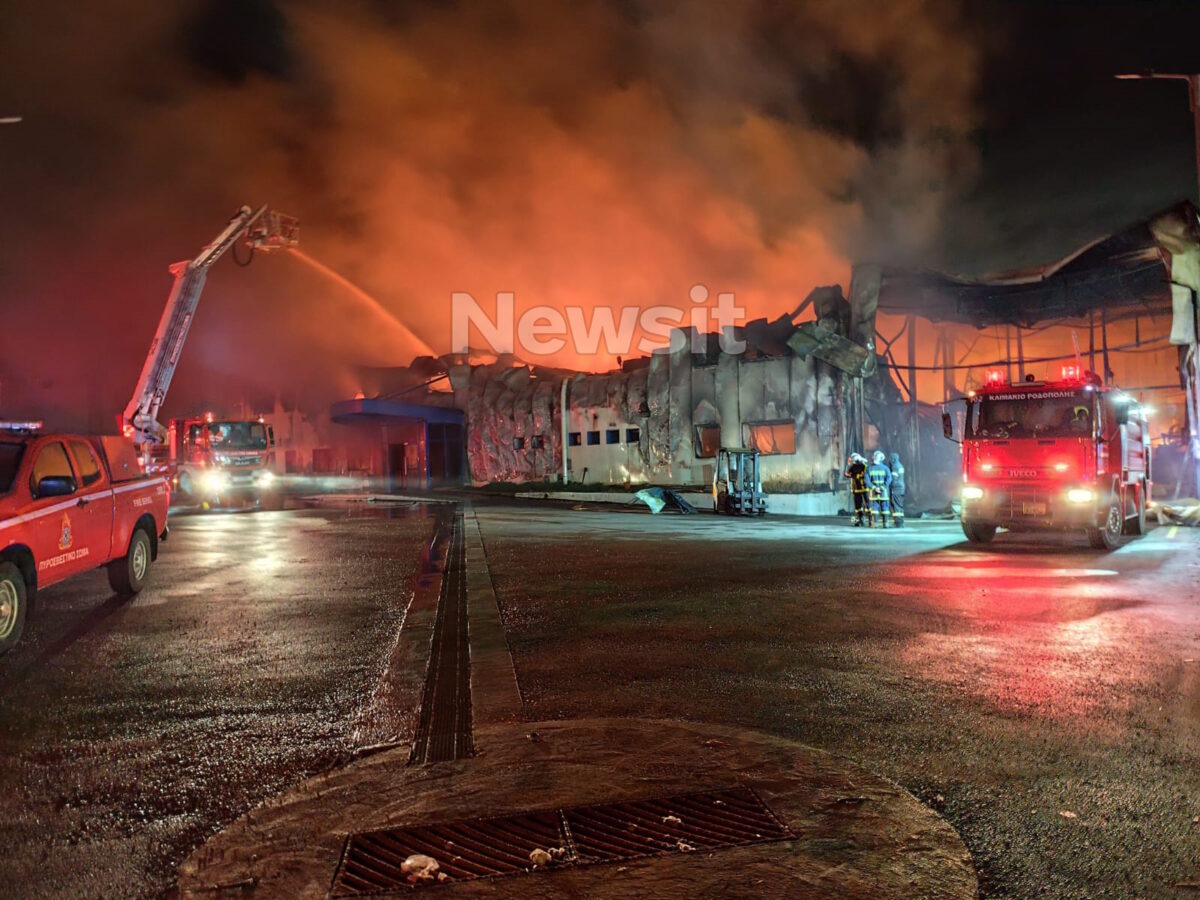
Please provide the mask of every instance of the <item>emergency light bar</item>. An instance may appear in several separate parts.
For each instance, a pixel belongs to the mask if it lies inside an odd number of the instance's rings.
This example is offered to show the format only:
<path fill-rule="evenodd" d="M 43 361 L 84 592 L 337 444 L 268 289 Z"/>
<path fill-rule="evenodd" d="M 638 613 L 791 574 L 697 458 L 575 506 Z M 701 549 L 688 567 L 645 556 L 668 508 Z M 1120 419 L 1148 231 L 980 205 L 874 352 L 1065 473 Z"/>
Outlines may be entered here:
<path fill-rule="evenodd" d="M 25 421 L 0 421 L 0 431 L 8 431 L 22 433 L 28 433 L 40 431 L 44 423 L 40 420 L 27 420 Z"/>
<path fill-rule="evenodd" d="M 1061 376 L 1063 381 L 1075 381 L 1080 380 L 1081 376 L 1080 367 L 1077 365 L 1063 365 L 1061 368 Z"/>
<path fill-rule="evenodd" d="M 1006 384 L 1006 375 L 1003 369 L 993 369 L 987 371 L 985 375 L 985 381 L 989 386 Z"/>

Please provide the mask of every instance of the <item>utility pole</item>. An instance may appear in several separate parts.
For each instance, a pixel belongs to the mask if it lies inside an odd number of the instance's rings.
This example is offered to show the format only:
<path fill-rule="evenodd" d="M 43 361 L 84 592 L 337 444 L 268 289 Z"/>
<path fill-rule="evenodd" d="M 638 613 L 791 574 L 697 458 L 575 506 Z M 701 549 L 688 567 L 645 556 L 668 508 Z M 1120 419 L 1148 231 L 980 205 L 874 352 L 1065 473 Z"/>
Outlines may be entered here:
<path fill-rule="evenodd" d="M 1200 337 L 1193 324 L 1193 333 L 1187 361 L 1181 365 L 1181 373 L 1186 379 L 1186 394 L 1190 440 L 1188 453 L 1193 463 L 1196 493 L 1200 493 Z M 1193 119 L 1194 141 L 1198 195 L 1200 201 L 1200 73 L 1160 73 L 1152 71 L 1144 73 L 1125 73 L 1114 76 L 1120 80 L 1181 80 L 1186 82 L 1188 87 L 1189 106 Z M 1195 324 L 1197 312 L 1197 293 L 1193 287 L 1193 321 Z"/>

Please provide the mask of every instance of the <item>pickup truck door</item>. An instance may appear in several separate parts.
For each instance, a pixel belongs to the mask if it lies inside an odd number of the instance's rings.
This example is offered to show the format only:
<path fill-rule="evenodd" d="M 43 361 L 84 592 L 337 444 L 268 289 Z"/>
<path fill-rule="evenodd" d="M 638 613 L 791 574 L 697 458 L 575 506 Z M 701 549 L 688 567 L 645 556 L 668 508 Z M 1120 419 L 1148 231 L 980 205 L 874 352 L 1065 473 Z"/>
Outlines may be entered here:
<path fill-rule="evenodd" d="M 78 504 L 81 497 L 75 473 L 63 443 L 57 439 L 40 444 L 36 449 L 28 485 L 32 501 L 27 515 L 31 548 L 35 557 L 39 588 L 64 579 L 90 566 L 90 548 L 77 536 Z M 46 477 L 67 478 L 76 484 L 75 490 L 65 495 L 39 497 L 38 484 Z"/>
<path fill-rule="evenodd" d="M 114 500 L 111 483 L 94 450 L 87 441 L 78 438 L 67 441 L 75 468 L 79 487 L 76 511 L 71 517 L 75 531 L 75 540 L 89 551 L 83 561 L 83 569 L 99 566 L 108 560 L 113 550 L 111 545 L 113 532 Z"/>

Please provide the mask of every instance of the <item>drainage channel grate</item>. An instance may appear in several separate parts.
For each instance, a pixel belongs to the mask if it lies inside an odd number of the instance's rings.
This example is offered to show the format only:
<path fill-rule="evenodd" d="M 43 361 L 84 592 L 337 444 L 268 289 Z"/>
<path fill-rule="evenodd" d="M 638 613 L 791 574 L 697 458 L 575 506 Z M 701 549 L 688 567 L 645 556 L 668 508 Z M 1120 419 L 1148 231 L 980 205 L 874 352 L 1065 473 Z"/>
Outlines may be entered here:
<path fill-rule="evenodd" d="M 348 837 L 332 892 L 335 897 L 386 892 L 409 886 L 401 867 L 404 861 L 411 854 L 424 854 L 436 859 L 449 880 L 463 880 L 521 873 L 531 866 L 530 854 L 534 849 L 560 846 L 562 822 L 555 811 L 490 819 L 452 822 L 436 825 L 361 833 Z"/>
<path fill-rule="evenodd" d="M 565 813 L 579 862 L 608 862 L 673 851 L 708 850 L 792 838 L 791 832 L 780 822 L 751 788 L 576 808 Z"/>
<path fill-rule="evenodd" d="M 536 849 L 551 851 L 561 847 L 561 857 L 550 864 L 555 867 L 619 861 L 654 855 L 725 848 L 792 839 L 792 832 L 774 815 L 752 788 L 745 787 L 655 799 L 612 803 L 486 819 L 464 820 L 441 824 L 358 833 L 348 836 L 333 884 L 333 897 L 390 892 L 410 886 L 400 866 L 410 854 L 423 854 L 438 860 L 444 883 L 524 873 L 532 869 L 530 854 Z"/>
<path fill-rule="evenodd" d="M 462 759 L 473 755 L 470 680 L 463 515 L 455 509 L 449 517 L 439 522 L 439 527 L 449 530 L 449 542 L 418 721 L 409 763 L 416 764 Z"/>

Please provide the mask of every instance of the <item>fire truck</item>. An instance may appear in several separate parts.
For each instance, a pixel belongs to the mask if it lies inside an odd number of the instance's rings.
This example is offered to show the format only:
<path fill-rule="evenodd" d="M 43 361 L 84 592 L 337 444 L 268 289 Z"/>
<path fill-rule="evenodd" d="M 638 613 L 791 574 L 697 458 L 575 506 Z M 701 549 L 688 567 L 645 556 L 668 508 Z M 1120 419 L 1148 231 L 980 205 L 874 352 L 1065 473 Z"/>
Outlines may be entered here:
<path fill-rule="evenodd" d="M 106 567 L 111 588 L 119 595 L 130 596 L 142 590 L 161 543 L 168 537 L 167 518 L 169 488 L 162 478 L 143 475 L 131 444 L 118 436 L 87 437 L 82 435 L 41 433 L 41 422 L 0 422 L 0 655 L 17 645 L 37 593 L 57 582 L 101 566 Z"/>
<path fill-rule="evenodd" d="M 1093 548 L 1114 550 L 1123 534 L 1141 535 L 1146 529 L 1146 509 L 1152 486 L 1148 422 L 1141 404 L 1121 390 L 1105 386 L 1099 377 L 1077 365 L 1066 365 L 1058 381 L 1027 381 L 1007 384 L 1002 369 L 987 372 L 984 387 L 967 395 L 962 441 L 962 527 L 969 542 L 991 542 L 999 527 L 1014 531 L 1085 531 Z M 943 430 L 954 441 L 953 416 L 943 412 Z"/>
<path fill-rule="evenodd" d="M 203 417 L 174 419 L 165 427 L 157 418 L 177 365 L 210 267 L 241 240 L 247 245 L 252 259 L 253 253 L 297 246 L 300 231 L 296 220 L 262 206 L 256 210 L 244 205 L 210 244 L 206 245 L 194 259 L 176 263 L 169 268 L 175 280 L 133 395 L 119 419 L 123 433 L 135 443 L 146 471 L 167 476 L 183 496 L 193 502 L 210 505 L 244 497 L 256 499 L 274 482 L 272 467 L 274 439 L 271 428 L 260 419 L 216 419 L 210 413 Z"/>
<path fill-rule="evenodd" d="M 242 500 L 259 500 L 274 485 L 274 430 L 261 419 L 218 419 L 208 412 L 204 417 L 170 419 L 167 426 L 168 437 L 165 443 L 148 449 L 144 458 L 147 472 L 161 473 L 168 477 L 185 502 L 227 506 Z"/>

